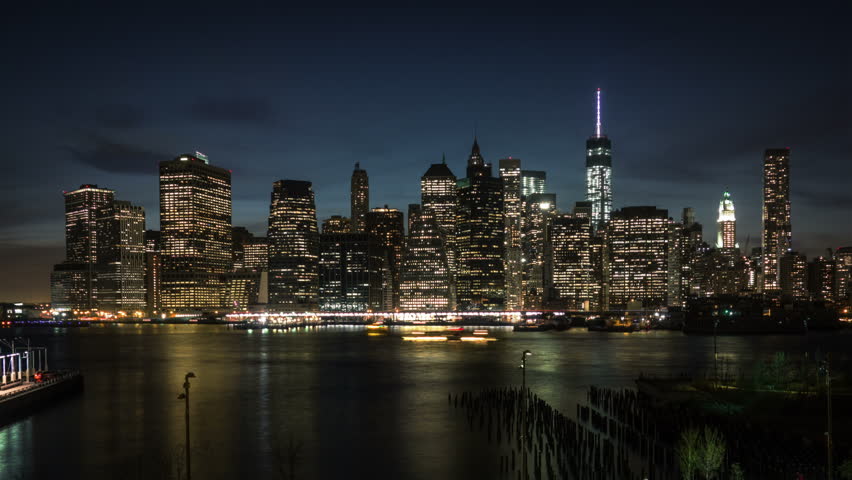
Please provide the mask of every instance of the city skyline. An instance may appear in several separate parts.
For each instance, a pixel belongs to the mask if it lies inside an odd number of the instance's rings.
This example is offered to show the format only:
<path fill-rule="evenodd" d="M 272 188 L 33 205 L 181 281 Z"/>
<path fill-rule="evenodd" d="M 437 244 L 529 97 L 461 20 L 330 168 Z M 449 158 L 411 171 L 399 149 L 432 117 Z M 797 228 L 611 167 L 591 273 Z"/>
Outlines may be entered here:
<path fill-rule="evenodd" d="M 435 44 L 429 20 L 399 10 L 380 15 L 365 10 L 357 19 L 374 15 L 371 27 L 351 25 L 341 35 L 324 37 L 345 21 L 342 17 L 301 10 L 282 23 L 305 17 L 314 23 L 306 40 L 275 33 L 251 35 L 215 62 L 230 61 L 248 75 L 227 74 L 191 52 L 210 43 L 241 36 L 242 31 L 220 24 L 219 40 L 196 32 L 194 26 L 174 35 L 174 40 L 194 39 L 177 47 L 151 43 L 102 77 L 97 75 L 126 41 L 105 42 L 111 29 L 122 23 L 146 40 L 156 37 L 139 22 L 117 22 L 75 33 L 74 40 L 56 47 L 56 34 L 92 25 L 59 25 L 24 12 L 10 15 L 6 31 L 23 39 L 26 47 L 11 57 L 23 67 L 3 83 L 23 94 L 11 99 L 4 126 L 10 137 L 5 154 L 16 162 L 11 187 L 2 193 L 6 207 L 0 232 L 0 258 L 12 274 L 1 282 L 7 300 L 47 301 L 48 273 L 64 254 L 60 192 L 95 182 L 148 211 L 147 228 L 159 229 L 156 175 L 158 162 L 200 149 L 217 165 L 233 170 L 234 222 L 264 236 L 270 183 L 281 178 L 309 180 L 315 185 L 319 220 L 349 213 L 349 174 L 356 161 L 370 174 L 370 208 L 386 205 L 402 210 L 419 200 L 418 182 L 424 171 L 446 151 L 449 169 L 461 175 L 475 128 L 485 159 L 522 158 L 524 168 L 548 172 L 548 191 L 556 194 L 562 212 L 584 197 L 584 141 L 594 133 L 593 91 L 602 87 L 605 132 L 614 139 L 613 209 L 636 205 L 655 205 L 676 218 L 683 207 L 695 208 L 697 221 L 705 225 L 704 240 L 711 244 L 719 192 L 728 188 L 737 203 L 737 242 L 744 248 L 760 245 L 761 159 L 764 149 L 791 146 L 791 195 L 795 250 L 811 256 L 848 244 L 852 226 L 832 220 L 849 214 L 850 197 L 841 180 L 850 176 L 849 118 L 843 111 L 848 70 L 832 54 L 832 29 L 811 30 L 804 44 L 787 37 L 761 37 L 771 22 L 741 25 L 727 17 L 688 23 L 693 31 L 648 13 L 633 25 L 627 13 L 593 21 L 572 35 L 570 26 L 589 22 L 591 11 L 559 16 L 566 24 L 548 23 L 540 12 L 509 21 L 496 9 L 490 15 L 461 11 L 480 20 L 473 32 L 464 32 L 470 22 L 451 23 L 438 27 L 451 34 Z M 632 37 L 659 31 L 685 40 L 681 49 L 647 41 L 628 53 L 620 52 Z M 510 41 L 491 36 L 509 23 L 519 31 L 553 32 L 555 40 L 536 35 Z M 44 64 L 66 73 L 64 91 L 45 87 Z M 399 23 L 411 27 L 398 47 L 377 46 Z M 274 55 L 274 47 L 292 54 L 281 68 L 269 68 L 261 55 Z M 703 31 L 730 27 L 731 36 L 711 42 L 700 39 Z M 791 10 L 772 14 L 791 28 L 804 28 Z M 787 74 L 778 79 L 774 69 L 751 67 L 755 52 L 761 52 L 760 65 L 783 65 Z M 307 51 L 341 61 L 319 65 L 309 64 Z M 373 51 L 360 65 L 347 57 L 369 45 Z M 393 62 L 405 62 L 401 78 L 384 78 Z M 583 36 L 598 27 L 611 34 L 603 43 Z M 200 89 L 182 72 L 204 75 L 206 86 Z M 707 56 L 732 45 L 739 47 L 729 58 Z M 687 46 L 702 55 L 706 63 L 690 64 Z M 544 57 L 522 58 L 529 47 L 538 47 Z M 576 39 L 578 48 L 561 57 L 558 53 Z M 707 69 L 737 73 L 728 77 L 704 74 Z M 449 47 L 458 54 L 450 59 L 440 53 Z M 486 31 L 493 46 L 475 38 Z M 841 97 L 826 103 L 816 99 L 837 95 Z M 46 27 L 27 32 L 32 23 Z M 64 95 L 68 90 L 94 94 Z M 241 51 L 259 52 L 241 59 Z M 688 11 L 675 18 L 693 18 Z M 401 51 L 413 52 L 401 61 Z"/>

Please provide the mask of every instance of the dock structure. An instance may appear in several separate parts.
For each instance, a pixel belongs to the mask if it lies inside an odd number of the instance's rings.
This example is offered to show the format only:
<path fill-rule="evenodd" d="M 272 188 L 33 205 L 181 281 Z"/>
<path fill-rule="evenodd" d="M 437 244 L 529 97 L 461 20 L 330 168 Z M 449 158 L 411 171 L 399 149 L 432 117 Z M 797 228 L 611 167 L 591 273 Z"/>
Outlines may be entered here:
<path fill-rule="evenodd" d="M 8 423 L 24 417 L 39 409 L 71 394 L 81 391 L 83 387 L 83 376 L 78 370 L 65 370 L 54 372 L 45 372 L 39 380 L 29 381 L 17 380 L 13 383 L 6 384 L 4 388 L 0 389 L 0 425 Z"/>

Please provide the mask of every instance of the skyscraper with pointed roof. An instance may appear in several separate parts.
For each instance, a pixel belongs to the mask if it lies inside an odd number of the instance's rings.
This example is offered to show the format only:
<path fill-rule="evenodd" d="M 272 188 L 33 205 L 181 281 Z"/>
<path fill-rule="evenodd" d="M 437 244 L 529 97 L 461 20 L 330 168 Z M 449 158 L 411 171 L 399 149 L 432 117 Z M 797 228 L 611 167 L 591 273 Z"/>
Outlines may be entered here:
<path fill-rule="evenodd" d="M 599 87 L 596 92 L 596 122 L 595 133 L 586 141 L 586 200 L 592 202 L 592 227 L 596 229 L 609 222 L 613 204 L 612 185 L 612 177 L 611 140 L 602 133 L 601 112 L 601 90 Z"/>
<path fill-rule="evenodd" d="M 475 138 L 467 166 L 467 178 L 460 179 L 457 183 L 458 203 L 456 220 L 457 270 L 457 305 L 460 310 L 503 310 L 505 302 L 503 189 L 502 179 L 493 177 L 491 165 L 484 162 L 477 140 Z"/>
<path fill-rule="evenodd" d="M 734 205 L 729 192 L 725 191 L 719 205 L 719 215 L 717 221 L 718 227 L 717 244 L 717 248 L 724 249 L 733 249 L 737 247 L 736 240 L 736 221 Z"/>

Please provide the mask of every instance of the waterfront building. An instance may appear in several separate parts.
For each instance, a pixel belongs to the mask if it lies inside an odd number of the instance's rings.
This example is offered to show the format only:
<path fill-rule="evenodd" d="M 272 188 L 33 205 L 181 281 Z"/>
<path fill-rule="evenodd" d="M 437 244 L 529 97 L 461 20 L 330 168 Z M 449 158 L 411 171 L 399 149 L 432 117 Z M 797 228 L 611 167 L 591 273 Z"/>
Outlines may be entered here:
<path fill-rule="evenodd" d="M 596 92 L 596 116 L 595 133 L 586 142 L 586 199 L 592 203 L 592 226 L 596 230 L 609 221 L 613 204 L 612 181 L 612 160 L 611 155 L 612 147 L 611 140 L 602 133 L 601 114 L 601 91 L 599 87 Z"/>
<path fill-rule="evenodd" d="M 548 223 L 556 211 L 556 194 L 532 194 L 524 198 L 521 238 L 521 254 L 523 305 L 523 309 L 542 309 L 546 296 L 546 284 L 547 270 L 550 265 L 547 258 L 546 240 Z"/>
<path fill-rule="evenodd" d="M 608 231 L 608 245 L 610 254 L 609 281 L 609 307 L 618 309 L 637 304 L 646 310 L 667 306 L 668 284 L 669 280 L 668 271 L 670 230 L 667 210 L 660 209 L 650 206 L 625 207 L 612 213 Z"/>
<path fill-rule="evenodd" d="M 805 300 L 809 298 L 807 283 L 807 260 L 805 256 L 796 252 L 790 251 L 781 256 L 779 260 L 779 273 L 780 287 L 782 295 L 789 297 L 795 300 Z"/>
<path fill-rule="evenodd" d="M 135 206 L 125 201 L 114 201 L 97 211 L 96 227 L 98 232 L 97 237 L 98 248 L 96 270 L 98 293 L 98 309 L 115 314 L 122 312 L 127 315 L 136 314 L 140 316 L 146 308 L 145 269 L 145 212 L 142 206 Z"/>
<path fill-rule="evenodd" d="M 808 265 L 808 279 L 807 284 L 811 300 L 825 302 L 831 304 L 835 303 L 835 281 L 836 261 L 832 258 L 830 248 L 828 257 L 821 256 L 813 259 Z"/>
<path fill-rule="evenodd" d="M 837 305 L 843 307 L 848 307 L 852 306 L 852 247 L 841 247 L 834 252 L 835 266 L 835 297 Z"/>
<path fill-rule="evenodd" d="M 456 287 L 458 308 L 462 310 L 503 310 L 505 300 L 503 191 L 501 179 L 493 177 L 491 165 L 486 163 L 480 152 L 478 143 L 475 138 L 467 166 L 467 177 L 457 181 L 458 207 L 456 213 L 456 231 L 457 267 Z"/>
<path fill-rule="evenodd" d="M 727 249 L 702 249 L 697 252 L 695 259 L 693 274 L 693 280 L 696 287 L 697 296 L 707 297 L 743 295 L 748 289 L 748 259 Z"/>
<path fill-rule="evenodd" d="M 456 211 L 458 202 L 456 188 L 456 177 L 445 163 L 447 159 L 443 158 L 441 163 L 432 164 L 421 178 L 421 208 L 423 212 L 433 217 L 441 230 L 445 245 L 445 251 L 452 281 L 454 282 L 456 271 Z"/>
<path fill-rule="evenodd" d="M 384 256 L 389 277 L 384 279 L 385 290 L 384 291 L 385 301 L 383 307 L 387 312 L 399 308 L 400 282 L 400 272 L 402 264 L 402 256 L 404 244 L 404 222 L 403 213 L 397 209 L 386 206 L 382 208 L 374 208 L 366 214 L 366 232 L 376 238 L 379 244 L 384 250 Z"/>
<path fill-rule="evenodd" d="M 547 243 L 552 261 L 551 279 L 548 283 L 552 285 L 555 298 L 554 306 L 574 310 L 590 310 L 593 304 L 597 304 L 591 254 L 591 221 L 589 216 L 573 214 L 554 215 L 547 229 Z"/>
<path fill-rule="evenodd" d="M 162 305 L 161 300 L 162 265 L 161 254 L 161 232 L 158 230 L 147 230 L 144 232 L 145 252 L 145 293 L 146 313 L 150 316 L 156 315 L 160 310 Z"/>
<path fill-rule="evenodd" d="M 434 218 L 426 215 L 416 215 L 411 225 L 405 246 L 401 276 L 400 297 L 400 311 L 447 311 L 453 309 L 451 301 L 451 279 L 441 230 Z"/>
<path fill-rule="evenodd" d="M 521 196 L 524 197 L 534 194 L 542 194 L 546 193 L 546 171 L 530 170 L 521 170 Z"/>
<path fill-rule="evenodd" d="M 317 226 L 315 199 L 311 182 L 295 180 L 279 180 L 273 184 L 271 199 L 267 237 L 268 241 L 269 302 L 274 308 L 284 312 L 291 311 L 315 311 L 318 307 L 319 275 L 318 271 L 319 237 Z"/>
<path fill-rule="evenodd" d="M 55 305 L 67 305 L 69 309 L 86 310 L 97 308 L 97 284 L 95 266 L 98 262 L 98 239 L 97 219 L 99 210 L 115 201 L 113 189 L 100 188 L 94 184 L 85 184 L 70 192 L 64 192 L 65 214 L 65 234 L 66 252 L 64 264 L 57 265 L 51 277 L 51 303 Z"/>
<path fill-rule="evenodd" d="M 366 170 L 360 168 L 360 163 L 356 163 L 351 179 L 351 190 L 350 194 L 351 214 L 351 231 L 356 233 L 364 232 L 366 228 L 366 217 L 369 210 L 369 180 Z"/>
<path fill-rule="evenodd" d="M 783 149 L 767 149 L 764 156 L 762 225 L 763 229 L 762 242 L 763 259 L 762 264 L 762 290 L 767 294 L 781 289 L 781 281 L 779 265 L 779 260 L 783 255 L 792 250 L 792 240 L 790 206 L 790 179 L 789 170 L 790 148 Z"/>
<path fill-rule="evenodd" d="M 162 308 L 173 311 L 202 310 L 221 307 L 224 302 L 225 286 L 222 275 L 232 270 L 232 224 L 231 171 L 210 164 L 206 156 L 197 152 L 194 154 L 184 154 L 172 160 L 160 162 L 160 217 L 162 264 L 162 279 L 161 288 Z"/>
<path fill-rule="evenodd" d="M 352 222 L 350 218 L 337 215 L 335 215 L 322 221 L 322 233 L 348 233 L 352 232 Z"/>
<path fill-rule="evenodd" d="M 511 158 L 499 160 L 499 167 L 500 177 L 503 183 L 504 227 L 505 243 L 505 257 L 504 261 L 506 294 L 506 310 L 518 310 L 523 304 L 523 279 L 521 243 L 522 206 L 521 175 L 521 160 Z"/>
<path fill-rule="evenodd" d="M 50 276 L 51 296 L 51 307 L 58 310 L 88 311 L 97 307 L 92 303 L 97 300 L 91 295 L 95 292 L 93 266 L 87 263 L 76 263 L 64 262 L 54 266 Z"/>
<path fill-rule="evenodd" d="M 680 237 L 677 246 L 679 249 L 680 283 L 681 295 L 685 298 L 700 295 L 700 286 L 696 279 L 696 274 L 697 262 L 704 244 L 703 239 L 703 226 L 695 220 L 695 216 L 694 209 L 686 206 L 683 210 L 679 234 Z"/>
<path fill-rule="evenodd" d="M 725 191 L 722 198 L 719 203 L 717 225 L 718 232 L 717 237 L 716 248 L 725 249 L 734 249 L 739 247 L 736 241 L 736 221 L 734 205 L 729 192 Z"/>
<path fill-rule="evenodd" d="M 382 309 L 382 266 L 384 249 L 375 236 L 365 233 L 337 232 L 324 233 L 320 234 L 319 283 L 319 302 L 321 311 L 330 312 L 359 312 L 378 311 Z"/>
<path fill-rule="evenodd" d="M 243 245 L 244 255 L 244 264 L 243 266 L 245 270 L 257 272 L 268 271 L 268 241 L 266 237 L 259 237 L 253 236 L 248 242 Z"/>

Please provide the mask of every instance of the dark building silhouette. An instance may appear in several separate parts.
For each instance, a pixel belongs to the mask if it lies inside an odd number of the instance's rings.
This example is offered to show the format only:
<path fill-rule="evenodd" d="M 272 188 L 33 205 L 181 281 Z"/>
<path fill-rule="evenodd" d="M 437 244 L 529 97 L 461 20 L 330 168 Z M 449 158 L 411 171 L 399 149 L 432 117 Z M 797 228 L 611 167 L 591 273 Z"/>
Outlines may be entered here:
<path fill-rule="evenodd" d="M 399 306 L 400 278 L 404 240 L 404 222 L 403 213 L 397 209 L 386 206 L 382 208 L 373 208 L 367 215 L 366 232 L 375 237 L 384 250 L 385 264 L 384 268 L 387 273 L 383 278 L 384 301 L 383 309 L 392 310 Z"/>
<path fill-rule="evenodd" d="M 491 164 L 486 164 L 475 139 L 468 162 L 467 177 L 457 181 L 458 204 L 456 220 L 457 278 L 456 283 L 458 308 L 465 310 L 503 310 L 505 300 L 503 191 L 502 181 L 492 176 Z"/>
<path fill-rule="evenodd" d="M 351 179 L 351 190 L 350 194 L 351 212 L 351 231 L 355 233 L 364 232 L 366 227 L 366 216 L 369 210 L 369 180 L 366 170 L 360 168 L 360 164 L 356 163 Z"/>
<path fill-rule="evenodd" d="M 384 250 L 375 237 L 366 233 L 324 233 L 320 235 L 319 280 L 319 298 L 320 310 L 332 312 L 355 312 L 378 311 L 382 309 L 382 264 Z"/>

